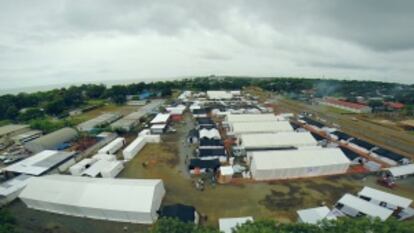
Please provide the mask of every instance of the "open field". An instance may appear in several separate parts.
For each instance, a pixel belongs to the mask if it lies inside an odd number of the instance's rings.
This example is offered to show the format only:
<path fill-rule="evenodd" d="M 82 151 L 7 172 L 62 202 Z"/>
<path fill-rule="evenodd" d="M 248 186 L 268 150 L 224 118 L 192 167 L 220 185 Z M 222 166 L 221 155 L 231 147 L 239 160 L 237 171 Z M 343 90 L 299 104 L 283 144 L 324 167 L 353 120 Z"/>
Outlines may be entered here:
<path fill-rule="evenodd" d="M 372 122 L 369 118 L 359 117 L 355 118 L 354 114 L 350 115 L 346 114 L 339 114 L 325 109 L 318 105 L 309 105 L 296 101 L 279 98 L 278 103 L 280 107 L 288 111 L 299 113 L 305 111 L 313 113 L 326 120 L 331 123 L 335 123 L 340 125 L 342 131 L 361 138 L 373 143 L 402 154 L 411 158 L 414 158 L 414 136 L 404 131 L 391 126 L 385 126 L 376 122 Z"/>
<path fill-rule="evenodd" d="M 119 105 L 114 104 L 110 103 L 112 104 L 105 104 L 105 105 L 92 110 L 73 117 L 68 117 L 68 118 L 72 123 L 76 125 L 96 117 L 104 113 L 109 112 L 117 112 L 124 115 L 128 114 L 132 112 L 137 111 L 138 108 L 133 106 Z"/>

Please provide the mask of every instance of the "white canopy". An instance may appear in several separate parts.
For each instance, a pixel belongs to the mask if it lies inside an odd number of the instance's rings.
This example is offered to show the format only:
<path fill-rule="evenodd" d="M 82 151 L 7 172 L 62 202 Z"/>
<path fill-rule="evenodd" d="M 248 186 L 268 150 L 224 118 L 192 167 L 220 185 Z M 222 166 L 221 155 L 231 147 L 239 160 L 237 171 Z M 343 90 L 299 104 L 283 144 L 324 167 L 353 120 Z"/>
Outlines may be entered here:
<path fill-rule="evenodd" d="M 163 124 L 167 123 L 170 117 L 170 114 L 169 113 L 167 114 L 160 113 L 156 115 L 154 119 L 149 123 L 154 124 Z"/>
<path fill-rule="evenodd" d="M 201 129 L 199 132 L 199 137 L 202 138 L 216 139 L 220 139 L 221 138 L 220 134 L 218 130 L 214 128 L 210 129 Z"/>
<path fill-rule="evenodd" d="M 393 194 L 385 192 L 369 187 L 365 186 L 357 195 L 362 196 L 371 198 L 380 202 L 384 202 L 398 207 L 405 208 L 409 207 L 411 205 L 412 201 L 413 200 L 403 197 Z"/>
<path fill-rule="evenodd" d="M 297 213 L 298 213 L 300 222 L 311 224 L 315 224 L 324 219 L 330 220 L 334 220 L 336 219 L 335 215 L 331 214 L 330 210 L 329 208 L 325 206 L 320 206 L 322 207 L 317 207 L 313 208 L 298 210 Z"/>
<path fill-rule="evenodd" d="M 396 177 L 408 175 L 414 174 L 414 164 L 407 164 L 409 165 L 404 165 L 396 167 L 392 167 L 388 169 L 392 176 Z"/>
<path fill-rule="evenodd" d="M 253 221 L 253 218 L 251 217 L 239 217 L 237 218 L 220 218 L 219 221 L 219 228 L 221 232 L 228 233 L 232 233 L 232 230 L 236 228 L 236 226 L 241 225 L 249 221 Z"/>
<path fill-rule="evenodd" d="M 369 202 L 357 197 L 350 194 L 345 194 L 338 202 L 338 203 L 362 213 L 372 217 L 378 217 L 382 220 L 384 221 L 390 217 L 392 215 L 393 211 L 375 204 Z"/>
<path fill-rule="evenodd" d="M 149 224 L 154 223 L 158 217 L 156 212 L 159 208 L 165 192 L 162 180 L 117 179 L 110 179 L 102 178 L 98 179 L 92 178 L 58 175 L 49 176 L 37 177 L 30 180 L 26 187 L 19 196 L 24 203 L 30 208 L 57 213 L 89 218 L 125 222 Z"/>

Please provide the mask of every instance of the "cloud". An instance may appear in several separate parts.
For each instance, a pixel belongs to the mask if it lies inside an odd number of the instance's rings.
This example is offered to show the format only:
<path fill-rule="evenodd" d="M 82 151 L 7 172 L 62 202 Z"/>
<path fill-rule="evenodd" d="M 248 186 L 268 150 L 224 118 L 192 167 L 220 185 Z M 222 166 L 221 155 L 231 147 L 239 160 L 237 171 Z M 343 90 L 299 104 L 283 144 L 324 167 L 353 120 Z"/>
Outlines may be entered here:
<path fill-rule="evenodd" d="M 414 70 L 414 33 L 412 29 L 414 1 L 401 1 L 397 3 L 384 0 L 351 1 L 327 0 L 310 1 L 306 0 L 280 1 L 273 0 L 257 1 L 240 0 L 216 1 L 172 0 L 166 1 L 136 0 L 85 0 L 81 2 L 65 0 L 52 0 L 30 1 L 0 1 L 0 74 L 1 88 L 17 87 L 22 85 L 131 79 L 142 80 L 212 74 L 262 76 L 295 76 L 364 79 L 413 83 L 411 76 Z"/>

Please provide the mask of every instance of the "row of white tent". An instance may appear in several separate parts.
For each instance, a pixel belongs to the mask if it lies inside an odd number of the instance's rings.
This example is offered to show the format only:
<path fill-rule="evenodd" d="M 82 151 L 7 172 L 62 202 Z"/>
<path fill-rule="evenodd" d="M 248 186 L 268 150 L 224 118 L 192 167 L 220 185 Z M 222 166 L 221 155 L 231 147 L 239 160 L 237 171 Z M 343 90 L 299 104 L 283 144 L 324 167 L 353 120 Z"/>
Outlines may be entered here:
<path fill-rule="evenodd" d="M 338 217 L 345 215 L 356 217 L 364 215 L 374 218 L 378 218 L 385 222 L 394 212 L 398 210 L 400 214 L 409 209 L 412 202 L 412 200 L 407 198 L 386 192 L 366 186 L 355 196 L 351 194 L 345 194 L 342 198 L 337 201 L 335 208 L 331 211 L 328 207 L 324 206 L 313 208 L 305 209 L 297 211 L 299 217 L 297 221 L 311 224 L 315 224 L 324 219 L 330 220 L 334 220 Z"/>

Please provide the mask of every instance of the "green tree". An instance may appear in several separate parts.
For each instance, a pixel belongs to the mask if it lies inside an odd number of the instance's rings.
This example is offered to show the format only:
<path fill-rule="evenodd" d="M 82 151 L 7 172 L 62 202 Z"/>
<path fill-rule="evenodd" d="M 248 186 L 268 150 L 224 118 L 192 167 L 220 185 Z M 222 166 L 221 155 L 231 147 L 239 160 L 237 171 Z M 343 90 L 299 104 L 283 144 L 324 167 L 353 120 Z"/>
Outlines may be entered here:
<path fill-rule="evenodd" d="M 15 229 L 16 220 L 15 219 L 11 214 L 3 209 L 4 210 L 0 210 L 0 233 L 17 233 L 17 231 Z"/>
<path fill-rule="evenodd" d="M 38 108 L 28 108 L 30 109 L 26 109 L 26 111 L 19 113 L 18 119 L 21 121 L 27 121 L 35 119 L 43 118 L 45 115 L 42 109 Z"/>

